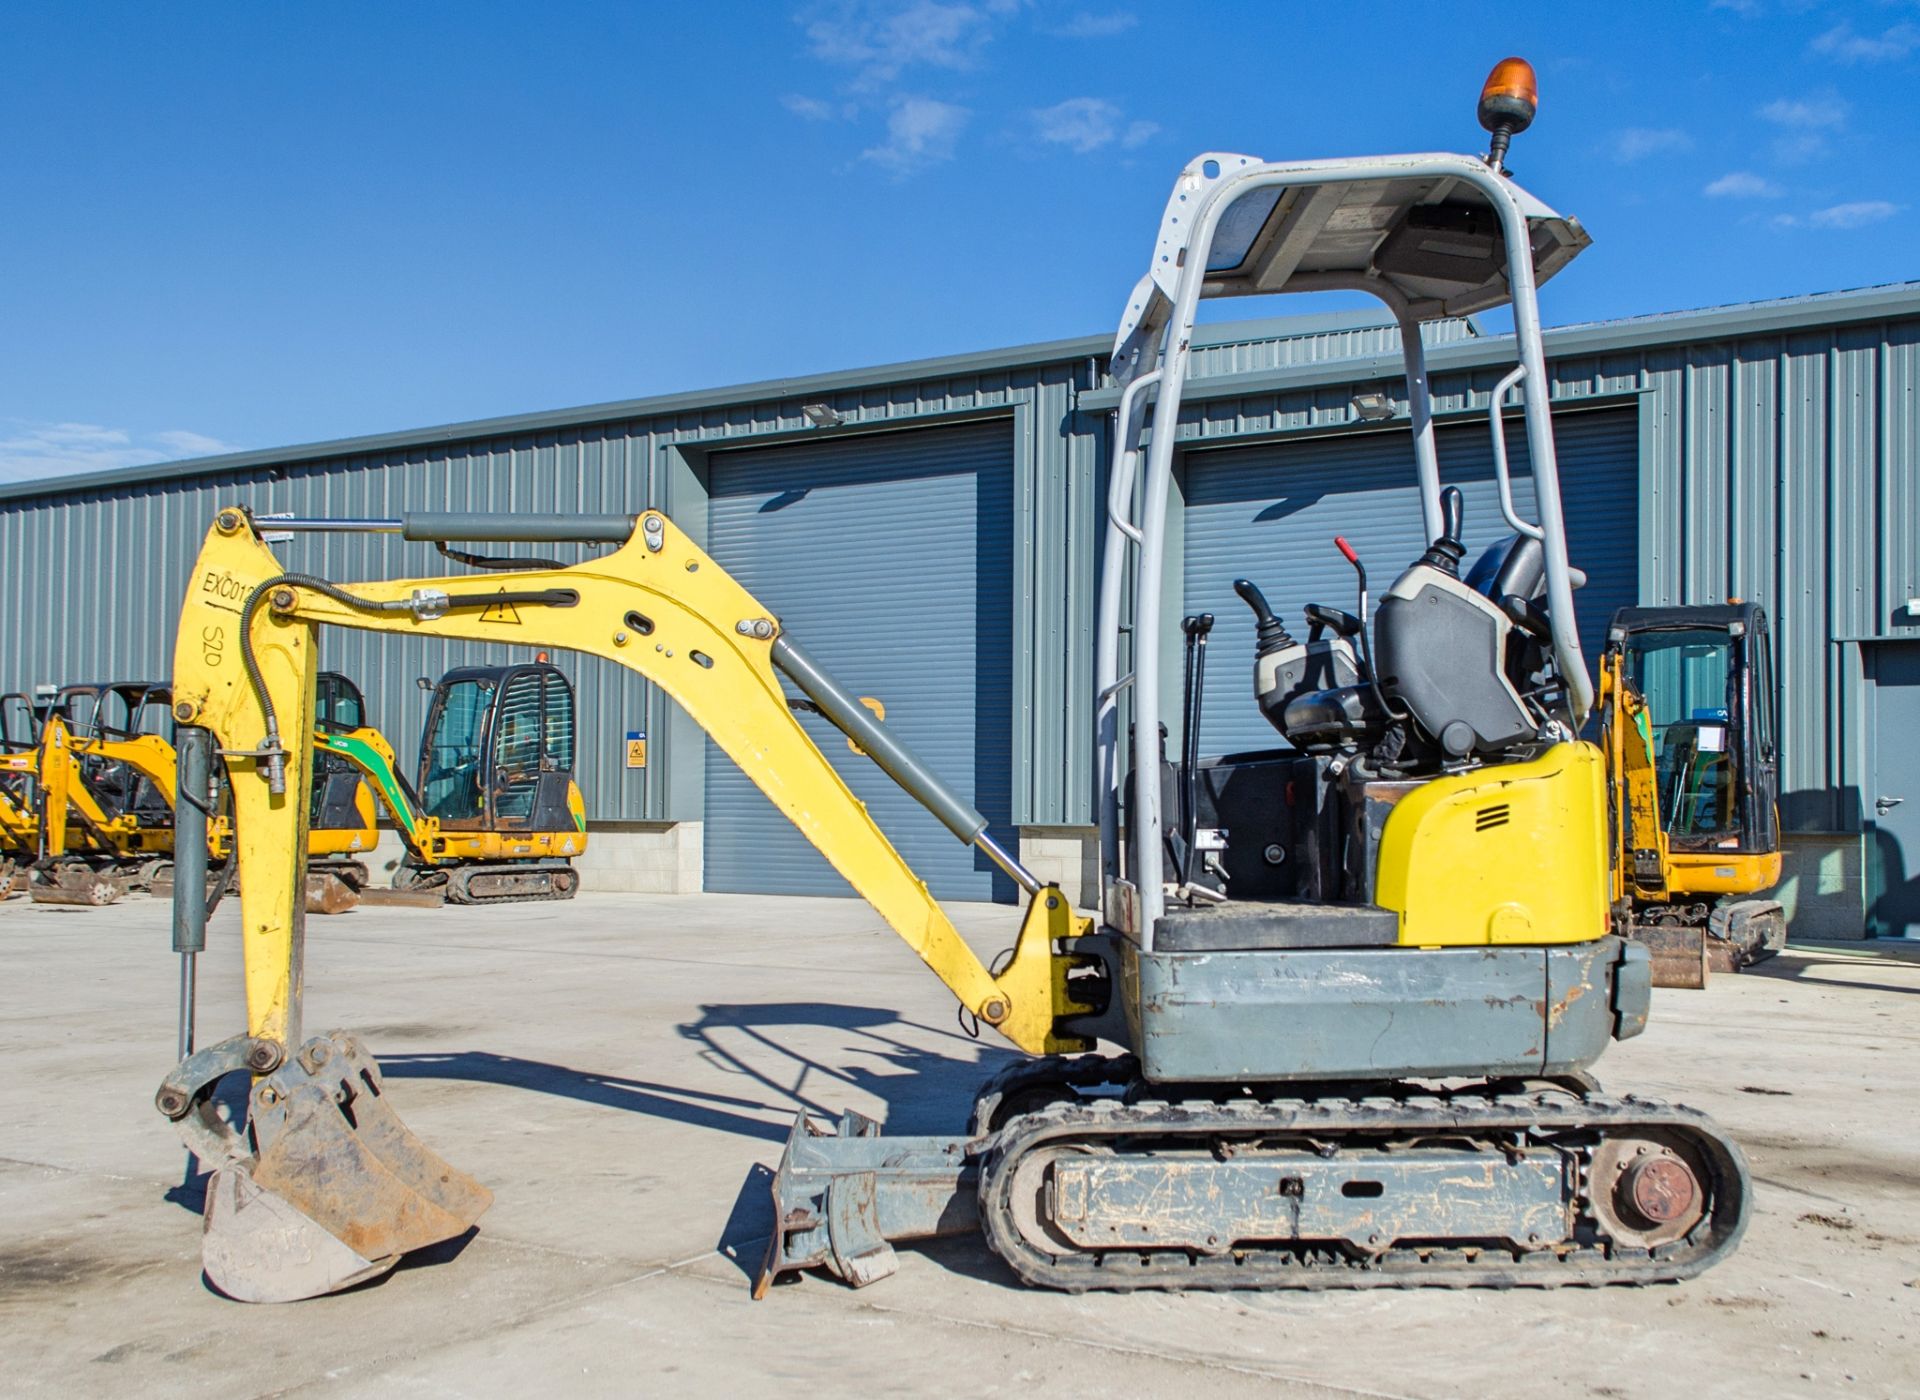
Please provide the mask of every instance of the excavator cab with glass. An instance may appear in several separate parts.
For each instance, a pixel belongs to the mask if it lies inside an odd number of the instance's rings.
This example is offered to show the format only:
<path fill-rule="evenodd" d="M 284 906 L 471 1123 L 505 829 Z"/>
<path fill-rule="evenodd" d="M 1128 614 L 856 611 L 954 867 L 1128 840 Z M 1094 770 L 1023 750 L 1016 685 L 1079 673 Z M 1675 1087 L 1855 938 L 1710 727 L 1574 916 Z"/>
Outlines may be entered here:
<path fill-rule="evenodd" d="M 1621 840 L 1616 897 L 1631 935 L 1653 951 L 1656 985 L 1700 987 L 1711 971 L 1733 971 L 1767 958 L 1786 945 L 1786 920 L 1782 904 L 1761 894 L 1780 882 L 1782 859 L 1778 813 L 1779 769 L 1773 653 L 1766 611 L 1754 603 L 1623 608 L 1613 615 L 1602 665 L 1603 725 L 1618 789 L 1615 824 Z"/>

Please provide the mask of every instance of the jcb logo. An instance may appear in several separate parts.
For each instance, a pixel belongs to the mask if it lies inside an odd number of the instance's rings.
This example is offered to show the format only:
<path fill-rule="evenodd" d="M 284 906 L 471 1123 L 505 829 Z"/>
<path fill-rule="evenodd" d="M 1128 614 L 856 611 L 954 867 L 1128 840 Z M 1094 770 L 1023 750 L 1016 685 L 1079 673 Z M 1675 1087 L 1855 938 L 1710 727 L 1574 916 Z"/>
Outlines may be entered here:
<path fill-rule="evenodd" d="M 247 584 L 224 570 L 218 573 L 210 571 L 203 578 L 202 591 L 223 599 L 238 600 L 247 591 Z"/>

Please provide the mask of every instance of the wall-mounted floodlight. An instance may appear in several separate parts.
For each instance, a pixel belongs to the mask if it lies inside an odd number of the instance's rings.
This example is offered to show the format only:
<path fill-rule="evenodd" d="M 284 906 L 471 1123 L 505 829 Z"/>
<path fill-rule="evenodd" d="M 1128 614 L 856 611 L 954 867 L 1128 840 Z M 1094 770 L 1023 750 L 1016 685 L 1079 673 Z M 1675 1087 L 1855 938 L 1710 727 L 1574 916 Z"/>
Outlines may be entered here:
<path fill-rule="evenodd" d="M 1384 392 L 1370 391 L 1352 395 L 1351 408 L 1357 417 L 1364 421 L 1375 422 L 1388 420 L 1395 415 L 1395 406 L 1392 399 Z"/>
<path fill-rule="evenodd" d="M 840 426 L 845 421 L 844 416 L 825 403 L 810 403 L 802 406 L 801 412 L 812 426 L 824 428 Z"/>

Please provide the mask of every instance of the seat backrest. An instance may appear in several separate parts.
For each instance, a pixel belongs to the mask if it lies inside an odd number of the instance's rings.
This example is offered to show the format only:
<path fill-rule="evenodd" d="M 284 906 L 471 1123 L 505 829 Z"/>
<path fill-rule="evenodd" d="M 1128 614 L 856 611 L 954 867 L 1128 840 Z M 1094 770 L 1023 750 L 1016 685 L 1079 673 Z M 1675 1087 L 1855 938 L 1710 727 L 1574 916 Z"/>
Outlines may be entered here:
<path fill-rule="evenodd" d="M 1510 595 L 1532 600 L 1540 590 L 1545 576 L 1544 551 L 1540 541 L 1516 533 L 1494 543 L 1481 554 L 1465 577 L 1466 584 L 1497 604 Z"/>

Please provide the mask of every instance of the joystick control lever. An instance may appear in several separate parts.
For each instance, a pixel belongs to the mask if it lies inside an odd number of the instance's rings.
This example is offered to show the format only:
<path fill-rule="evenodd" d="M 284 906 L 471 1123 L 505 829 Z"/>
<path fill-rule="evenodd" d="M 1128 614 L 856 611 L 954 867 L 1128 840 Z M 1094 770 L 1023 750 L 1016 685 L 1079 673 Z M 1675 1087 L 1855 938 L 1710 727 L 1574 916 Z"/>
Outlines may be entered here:
<path fill-rule="evenodd" d="M 1262 591 L 1249 579 L 1235 579 L 1232 586 L 1234 590 L 1253 612 L 1256 620 L 1256 656 L 1265 656 L 1294 645 L 1294 640 L 1283 623 L 1272 611 Z"/>
<path fill-rule="evenodd" d="M 1449 486 L 1441 494 L 1442 534 L 1429 545 L 1419 562 L 1434 568 L 1451 577 L 1459 577 L 1459 565 L 1465 554 L 1465 547 L 1462 541 L 1463 496 L 1459 488 Z"/>

